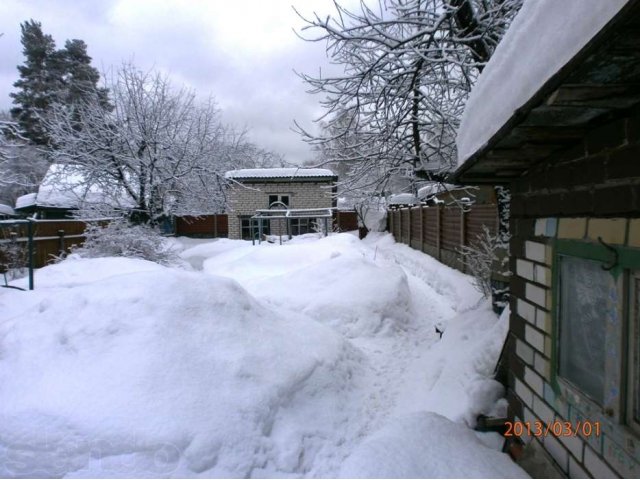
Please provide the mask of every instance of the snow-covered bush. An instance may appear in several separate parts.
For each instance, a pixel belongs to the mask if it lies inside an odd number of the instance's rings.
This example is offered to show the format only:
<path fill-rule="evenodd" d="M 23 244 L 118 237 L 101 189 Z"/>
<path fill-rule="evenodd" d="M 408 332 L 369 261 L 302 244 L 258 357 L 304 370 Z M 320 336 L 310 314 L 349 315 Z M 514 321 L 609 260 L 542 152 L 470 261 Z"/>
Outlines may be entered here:
<path fill-rule="evenodd" d="M 10 230 L 2 229 L 0 237 L 0 264 L 4 265 L 6 269 L 6 275 L 8 279 L 18 278 L 26 274 L 28 263 L 28 254 L 26 242 L 18 242 L 17 239 L 18 234 Z"/>
<path fill-rule="evenodd" d="M 81 248 L 75 248 L 73 252 L 89 258 L 114 256 L 115 257 L 126 257 L 143 259 L 166 265 L 174 264 L 178 261 L 177 253 L 161 234 L 153 228 L 145 225 L 133 225 L 125 219 L 112 219 L 107 225 L 101 225 L 96 223 L 88 224 L 85 233 L 86 240 Z"/>
<path fill-rule="evenodd" d="M 361 199 L 354 204 L 354 207 L 358 216 L 358 222 L 360 227 L 365 227 L 367 231 L 380 232 L 384 231 L 386 229 L 387 221 L 387 216 L 386 203 L 384 199 L 380 197 L 366 197 Z"/>
<path fill-rule="evenodd" d="M 492 278 L 494 272 L 506 277 L 510 275 L 508 262 L 509 258 L 508 253 L 508 244 L 506 245 L 501 241 L 500 234 L 492 235 L 487 226 L 483 225 L 483 233 L 476 236 L 476 240 L 469 245 L 461 247 L 462 260 L 468 271 L 474 279 L 474 285 L 486 298 L 499 297 L 503 297 L 506 293 L 501 289 L 497 288 Z"/>

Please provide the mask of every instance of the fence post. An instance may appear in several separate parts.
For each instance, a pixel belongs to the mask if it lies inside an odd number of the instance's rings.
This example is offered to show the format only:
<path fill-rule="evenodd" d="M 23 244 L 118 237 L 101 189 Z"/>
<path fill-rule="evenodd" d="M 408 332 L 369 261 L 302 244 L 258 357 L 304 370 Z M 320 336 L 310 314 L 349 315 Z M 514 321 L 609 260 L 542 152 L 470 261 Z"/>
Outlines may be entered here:
<path fill-rule="evenodd" d="M 218 220 L 218 214 L 214 214 L 214 238 L 218 238 L 218 230 L 217 226 Z"/>
<path fill-rule="evenodd" d="M 441 230 L 442 222 L 443 207 L 439 204 L 437 205 L 436 226 L 436 236 L 437 258 L 440 262 L 441 259 L 441 238 L 442 234 Z"/>
<path fill-rule="evenodd" d="M 392 232 L 394 236 L 394 239 L 398 240 L 397 239 L 397 232 L 395 226 L 396 222 L 397 212 L 394 210 L 392 210 L 393 217 Z"/>
<path fill-rule="evenodd" d="M 27 227 L 28 239 L 28 246 L 29 268 L 29 290 L 34 290 L 34 261 L 33 256 L 34 258 L 33 229 L 33 221 L 30 219 L 28 219 Z"/>
<path fill-rule="evenodd" d="M 65 251 L 64 237 L 65 233 L 63 229 L 61 229 L 57 231 L 59 238 L 59 243 L 58 247 L 59 253 L 60 256 L 64 255 Z"/>
<path fill-rule="evenodd" d="M 403 233 L 402 216 L 401 209 L 398 209 L 397 211 L 399 215 L 399 242 L 402 243 L 402 231 Z M 398 239 L 396 236 L 396 241 L 398 241 Z"/>
<path fill-rule="evenodd" d="M 466 213 L 463 206 L 460 210 L 460 244 L 461 250 L 466 244 Z M 463 259 L 462 254 L 458 253 L 459 261 L 462 266 L 462 272 L 466 274 L 466 265 Z"/>
<path fill-rule="evenodd" d="M 393 233 L 395 239 L 396 234 L 395 223 L 396 219 L 396 215 L 395 211 L 391 210 L 392 216 L 392 223 L 390 231 Z"/>
<path fill-rule="evenodd" d="M 424 206 L 420 206 L 419 208 L 420 222 L 420 248 L 421 252 L 424 252 Z"/>

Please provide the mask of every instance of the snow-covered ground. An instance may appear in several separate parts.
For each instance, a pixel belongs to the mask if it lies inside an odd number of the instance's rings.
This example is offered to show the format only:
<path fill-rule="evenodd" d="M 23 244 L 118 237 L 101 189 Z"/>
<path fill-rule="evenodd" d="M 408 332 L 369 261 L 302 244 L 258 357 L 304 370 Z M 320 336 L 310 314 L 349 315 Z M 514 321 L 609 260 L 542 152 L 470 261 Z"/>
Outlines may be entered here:
<path fill-rule="evenodd" d="M 498 413 L 505 408 L 502 387 L 490 378 L 507 331 L 507 316 L 498 319 L 464 275 L 379 233 L 361 241 L 348 233 L 322 238 L 312 235 L 301 236 L 282 246 L 228 240 L 180 241 L 184 266 L 171 268 L 140 260 L 119 258 L 73 259 L 37 271 L 33 293 L 0 288 L 0 477 L 522 477 L 527 475 L 503 454 L 496 434 L 479 434 L 471 429 L 479 413 Z M 441 340 L 434 330 L 435 324 L 446 330 Z"/>

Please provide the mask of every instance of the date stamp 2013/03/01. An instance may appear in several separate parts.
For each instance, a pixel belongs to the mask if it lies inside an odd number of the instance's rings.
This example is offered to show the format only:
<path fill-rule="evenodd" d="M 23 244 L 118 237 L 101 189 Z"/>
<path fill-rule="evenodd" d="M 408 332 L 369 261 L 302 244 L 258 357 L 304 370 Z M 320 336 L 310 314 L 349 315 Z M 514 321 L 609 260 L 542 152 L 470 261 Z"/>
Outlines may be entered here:
<path fill-rule="evenodd" d="M 531 422 L 511 421 L 505 422 L 506 431 L 504 437 L 521 436 L 525 434 L 531 436 L 542 437 L 552 435 L 558 437 L 565 437 L 582 435 L 587 437 L 592 436 L 600 436 L 601 430 L 601 425 L 599 421 L 582 421 L 572 422 L 554 421 L 546 424 L 540 421 Z"/>

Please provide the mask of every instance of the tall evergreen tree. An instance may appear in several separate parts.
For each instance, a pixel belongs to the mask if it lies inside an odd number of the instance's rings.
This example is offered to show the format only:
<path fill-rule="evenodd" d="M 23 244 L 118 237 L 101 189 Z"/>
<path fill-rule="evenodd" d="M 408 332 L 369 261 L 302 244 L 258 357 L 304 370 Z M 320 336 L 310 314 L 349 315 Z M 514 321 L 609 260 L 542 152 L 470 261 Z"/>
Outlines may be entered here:
<path fill-rule="evenodd" d="M 11 109 L 11 116 L 19 124 L 25 137 L 39 145 L 48 145 L 48 137 L 38 115 L 47 110 L 60 86 L 60 76 L 51 65 L 55 52 L 55 43 L 52 37 L 43 33 L 40 23 L 32 20 L 21 23 L 23 53 L 25 57 L 25 63 L 17 67 L 21 77 L 14 84 L 18 91 L 10 94 L 16 107 Z"/>
<path fill-rule="evenodd" d="M 98 83 L 100 79 L 100 75 L 96 68 L 91 65 L 91 58 L 87 52 L 87 45 L 83 40 L 75 39 L 66 41 L 64 49 L 56 52 L 60 58 L 62 75 L 63 88 L 57 100 L 69 104 L 76 104 L 84 101 L 91 95 L 97 95 L 100 103 L 106 108 L 109 108 L 108 89 L 98 87 Z"/>
<path fill-rule="evenodd" d="M 13 85 L 19 90 L 11 95 L 16 106 L 11 110 L 12 118 L 19 124 L 25 136 L 37 145 L 50 146 L 50 137 L 44 125 L 43 118 L 50 110 L 52 104 L 58 102 L 72 107 L 96 96 L 105 109 L 109 109 L 108 90 L 97 86 L 101 75 L 91 64 L 91 58 L 87 52 L 86 42 L 77 39 L 67 40 L 63 49 L 56 50 L 53 38 L 43 33 L 41 23 L 34 20 L 30 20 L 21 24 L 23 51 L 25 58 L 25 64 L 18 66 L 20 77 Z"/>

